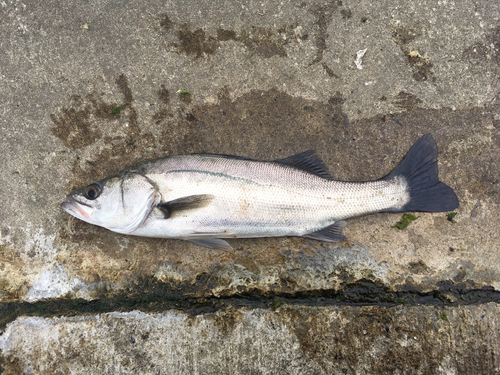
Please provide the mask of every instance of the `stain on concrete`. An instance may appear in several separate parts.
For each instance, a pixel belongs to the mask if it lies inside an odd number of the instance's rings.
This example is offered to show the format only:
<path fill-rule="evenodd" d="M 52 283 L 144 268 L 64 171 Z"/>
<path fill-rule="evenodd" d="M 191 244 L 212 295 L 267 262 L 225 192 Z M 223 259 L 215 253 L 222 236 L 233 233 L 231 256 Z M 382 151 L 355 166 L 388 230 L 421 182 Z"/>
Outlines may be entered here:
<path fill-rule="evenodd" d="M 324 311 L 315 311 L 311 309 L 298 309 L 290 308 L 283 311 L 283 315 L 290 318 L 288 322 L 292 328 L 303 352 L 320 365 L 325 373 L 332 373 L 334 370 L 349 373 L 350 368 L 347 364 L 354 366 L 359 365 L 360 354 L 374 345 L 375 340 L 381 340 L 393 342 L 392 346 L 399 340 L 404 339 L 415 332 L 406 331 L 402 332 L 391 313 L 385 309 L 374 307 L 365 307 L 356 314 L 350 317 L 350 323 L 344 319 L 340 320 L 327 320 Z M 377 373 L 386 373 L 397 370 L 410 369 L 419 361 L 420 356 L 414 355 L 416 361 L 412 361 L 408 352 L 399 356 L 394 353 L 386 352 L 379 355 L 376 361 L 372 362 L 372 370 Z M 347 348 L 357 347 L 356 352 Z M 341 363 L 344 365 L 339 367 L 337 363 Z"/>
<path fill-rule="evenodd" d="M 159 104 L 159 108 L 157 112 L 153 115 L 152 119 L 156 124 L 160 124 L 169 114 L 170 109 L 169 106 L 170 100 L 170 96 L 169 89 L 168 91 L 162 83 L 160 90 L 159 88 L 158 92 Z"/>
<path fill-rule="evenodd" d="M 412 77 L 417 82 L 430 80 L 434 82 L 437 80 L 433 75 L 432 69 L 433 65 L 430 58 L 425 53 L 425 51 L 416 51 L 412 50 L 411 42 L 422 36 L 422 28 L 418 23 L 411 26 L 402 26 L 396 27 L 393 31 L 393 39 L 399 46 L 404 55 L 407 57 L 408 63 L 412 68 L 413 72 Z"/>
<path fill-rule="evenodd" d="M 0 358 L 0 374 L 9 375 L 22 374 L 24 371 L 24 369 L 20 362 L 19 358 L 14 356 L 15 355 L 1 355 Z"/>
<path fill-rule="evenodd" d="M 264 58 L 269 58 L 275 56 L 286 57 L 287 54 L 284 46 L 301 38 L 293 32 L 297 25 L 284 26 L 277 30 L 253 26 L 249 31 L 243 30 L 239 33 L 221 28 L 217 30 L 216 36 L 207 36 L 204 30 L 198 29 L 191 31 L 189 25 L 185 23 L 182 24 L 173 22 L 166 13 L 160 16 L 160 25 L 165 33 L 175 32 L 179 41 L 171 45 L 180 53 L 193 56 L 197 58 L 214 54 L 223 42 L 232 41 L 242 43 L 248 50 L 251 54 L 255 54 Z"/>
<path fill-rule="evenodd" d="M 221 334 L 226 335 L 232 332 L 237 325 L 243 321 L 244 315 L 240 310 L 229 307 L 221 310 L 216 313 L 212 316 L 213 318 L 212 322 L 218 329 Z"/>
<path fill-rule="evenodd" d="M 128 84 L 128 80 L 126 76 L 122 74 L 117 78 L 116 83 L 123 96 L 124 102 L 119 104 L 115 102 L 108 103 L 103 100 L 100 95 L 94 92 L 83 97 L 78 95 L 72 96 L 69 106 L 61 109 L 62 114 L 51 114 L 50 117 L 56 127 L 52 128 L 52 133 L 57 137 L 62 140 L 66 147 L 74 149 L 79 149 L 91 145 L 102 137 L 102 132 L 96 124 L 96 120 L 115 121 L 127 121 L 127 130 L 128 134 L 131 139 L 140 133 L 137 122 L 137 115 L 133 105 L 133 96 Z M 124 108 L 118 113 L 113 113 L 113 110 L 121 105 Z"/>
<path fill-rule="evenodd" d="M 240 97 L 234 101 L 230 101 L 226 90 L 222 90 L 217 104 L 193 108 L 191 112 L 195 120 L 181 119 L 177 128 L 182 129 L 184 141 L 182 145 L 185 153 L 202 152 L 214 152 L 228 154 L 243 140 L 246 144 L 252 155 L 242 155 L 263 159 L 262 155 L 268 155 L 269 159 L 283 157 L 294 151 L 285 151 L 296 145 L 293 141 L 295 136 L 305 140 L 302 144 L 302 149 L 318 147 L 318 143 L 324 143 L 320 135 L 329 129 L 342 131 L 346 126 L 348 119 L 341 107 L 343 99 L 337 94 L 326 104 L 292 97 L 275 89 L 267 91 L 254 90 Z M 239 137 L 230 137 L 219 129 L 229 129 Z M 211 150 L 205 148 L 204 144 L 211 144 Z M 290 129 L 289 123 L 298 124 Z M 166 130 L 164 136 L 168 136 L 170 132 Z M 334 135 L 330 133 L 329 138 Z M 267 133 L 267 137 L 262 136 Z"/>
<path fill-rule="evenodd" d="M 175 25 L 175 23 L 171 21 L 167 14 L 162 14 L 159 16 L 160 26 L 165 32 L 166 32 L 170 31 Z"/>
<path fill-rule="evenodd" d="M 413 94 L 402 91 L 396 95 L 394 99 L 393 104 L 400 108 L 404 110 L 409 110 L 420 107 L 421 103 L 422 105 L 422 100 L 421 100 Z"/>
<path fill-rule="evenodd" d="M 477 198 L 481 198 L 487 201 L 492 201 L 500 205 L 500 196 L 497 194 L 491 194 L 489 192 L 498 191 L 500 180 L 496 166 L 499 165 L 499 158 L 500 142 L 499 135 L 484 129 L 482 125 L 482 119 L 489 117 L 500 107 L 498 106 L 491 108 L 492 112 L 487 111 L 481 115 L 477 111 L 477 117 L 464 114 L 464 120 L 456 119 L 457 126 L 462 123 L 469 123 L 473 125 L 457 137 L 458 141 L 453 141 L 448 145 L 447 152 L 453 160 L 464 165 L 468 165 L 472 167 L 467 170 L 468 175 L 467 179 L 468 183 L 465 188 Z M 468 164 L 468 160 L 474 160 L 473 164 Z"/>
<path fill-rule="evenodd" d="M 198 29 L 194 31 L 190 31 L 188 24 L 182 24 L 177 27 L 177 35 L 179 39 L 179 43 L 174 43 L 174 45 L 180 53 L 184 53 L 188 55 L 194 55 L 198 58 L 207 55 L 213 54 L 219 46 L 220 41 L 211 36 L 207 37 L 205 31 L 201 29 Z"/>
<path fill-rule="evenodd" d="M 402 26 L 396 27 L 393 31 L 393 38 L 397 44 L 401 46 L 405 46 L 422 35 L 421 25 L 416 24 L 411 27 L 406 26 Z"/>
<path fill-rule="evenodd" d="M 248 50 L 257 55 L 264 58 L 269 58 L 274 56 L 287 57 L 287 54 L 284 48 L 284 45 L 289 44 L 292 39 L 283 39 L 279 32 L 275 33 L 268 29 L 260 27 L 252 27 L 251 33 L 243 32 L 237 40 L 241 41 L 246 46 Z"/>
<path fill-rule="evenodd" d="M 77 96 L 73 96 L 71 106 L 66 108 L 61 109 L 62 114 L 51 114 L 50 117 L 56 127 L 52 128 L 52 134 L 61 139 L 65 146 L 69 148 L 76 149 L 82 148 L 92 144 L 101 137 L 101 132 L 91 126 L 91 115 L 98 115 L 102 110 L 102 104 L 94 98 L 89 101 L 98 103 L 98 107 L 93 107 L 88 103 L 84 103 L 83 97 Z M 110 114 L 113 108 L 109 108 Z M 116 107 L 116 104 L 109 107 Z"/>
<path fill-rule="evenodd" d="M 325 70 L 329 77 L 333 77 L 334 78 L 339 79 L 339 76 L 334 73 L 333 71 L 326 63 L 322 62 L 322 66 Z"/>
<path fill-rule="evenodd" d="M 467 274 L 465 269 L 459 267 L 456 275 L 453 279 L 454 282 L 462 282 Z"/>
<path fill-rule="evenodd" d="M 269 58 L 275 56 L 286 57 L 287 55 L 284 46 L 292 41 L 292 37 L 287 29 L 292 29 L 289 27 L 284 27 L 276 31 L 260 27 L 253 26 L 249 32 L 243 30 L 238 37 L 234 31 L 232 31 L 221 29 L 217 30 L 217 34 L 218 40 L 223 41 L 231 40 L 243 43 L 250 52 L 264 58 Z M 283 38 L 283 35 L 287 36 L 288 33 L 288 38 Z"/>
<path fill-rule="evenodd" d="M 410 50 L 407 57 L 408 59 L 409 65 L 413 68 L 413 72 L 412 76 L 414 80 L 419 82 L 422 81 L 426 81 L 430 79 L 435 83 L 436 79 L 433 75 L 432 69 L 433 65 L 428 56 L 423 52 L 419 51 L 417 55 L 414 53 Z"/>
<path fill-rule="evenodd" d="M 479 61 L 492 61 L 500 65 L 500 26 L 498 26 L 486 34 L 484 38 L 484 41 L 476 43 L 469 47 L 464 50 L 461 57 L 473 61 L 481 60 Z"/>
<path fill-rule="evenodd" d="M 459 348 L 463 345 L 454 344 L 455 336 L 451 325 L 470 320 L 466 313 L 458 314 L 451 311 L 445 312 L 430 307 L 426 319 L 405 318 L 404 314 L 410 314 L 412 309 L 404 308 L 398 313 L 378 307 L 366 307 L 357 310 L 347 317 L 341 314 L 329 319 L 325 316 L 323 311 L 290 308 L 282 311 L 285 321 L 291 326 L 304 353 L 320 365 L 325 373 L 351 373 L 353 368 L 370 367 L 369 373 L 441 373 L 449 355 L 450 350 L 434 350 L 436 345 L 448 345 Z M 483 344 L 477 343 L 466 349 L 468 358 L 472 360 L 453 364 L 465 372 L 472 370 L 487 373 L 495 361 L 494 356 L 487 352 Z M 471 327 L 467 327 L 464 340 L 473 340 Z M 373 359 L 366 362 L 367 357 L 361 353 L 376 353 Z M 488 357 L 487 363 L 482 363 L 478 358 Z M 486 335 L 481 335 L 482 340 L 489 340 Z M 426 332 L 426 336 L 422 336 L 422 332 Z M 398 350 L 401 346 L 405 350 Z M 422 361 L 423 356 L 428 359 Z"/>
<path fill-rule="evenodd" d="M 477 221 L 482 207 L 481 201 L 479 198 L 476 203 L 472 209 L 470 214 L 470 218 L 473 220 Z"/>
<path fill-rule="evenodd" d="M 352 16 L 352 11 L 349 9 L 343 9 L 340 11 L 343 19 L 350 19 Z"/>
<path fill-rule="evenodd" d="M 429 269 L 426 264 L 422 261 L 421 260 L 417 262 L 410 262 L 409 265 L 410 271 L 415 274 L 423 274 L 427 273 Z"/>
<path fill-rule="evenodd" d="M 334 12 L 336 12 L 339 6 L 342 6 L 342 1 L 336 1 L 323 6 L 312 5 L 307 9 L 316 17 L 314 24 L 317 28 L 315 35 L 315 41 L 314 43 L 317 49 L 315 58 L 313 60 L 309 65 L 312 65 L 321 62 L 323 59 L 324 52 L 327 47 L 326 41 L 328 37 L 327 29 L 330 21 Z"/>
<path fill-rule="evenodd" d="M 122 73 L 115 82 L 123 97 L 123 101 L 120 105 L 124 108 L 118 113 L 113 113 L 113 109 L 119 106 L 116 102 L 108 103 L 101 99 L 99 95 L 95 93 L 88 94 L 85 99 L 80 96 L 73 96 L 70 101 L 70 105 L 61 109 L 62 115 L 51 114 L 51 119 L 57 126 L 52 129 L 54 135 L 61 139 L 66 146 L 74 149 L 78 149 L 92 145 L 99 139 L 103 138 L 105 146 L 101 150 L 98 158 L 82 162 L 78 155 L 74 161 L 72 169 L 74 177 L 84 175 L 82 179 L 76 178 L 69 181 L 67 186 L 70 190 L 88 184 L 88 176 L 103 178 L 106 174 L 119 172 L 134 159 L 128 159 L 124 156 L 135 150 L 143 151 L 146 146 L 155 144 L 154 136 L 148 132 L 141 132 L 138 123 L 138 117 L 134 105 L 133 95 L 126 76 Z M 159 97 L 162 103 L 159 111 L 151 117 L 153 121 L 161 121 L 168 115 L 168 91 L 163 87 L 159 91 Z M 99 127 L 99 120 L 119 122 L 121 129 L 125 129 L 124 134 L 102 135 L 102 131 Z M 156 157 L 157 153 L 151 156 Z"/>
<path fill-rule="evenodd" d="M 192 100 L 192 94 L 186 93 L 179 93 L 179 100 L 188 105 L 191 104 Z"/>
<path fill-rule="evenodd" d="M 29 285 L 29 280 L 23 271 L 23 266 L 25 262 L 16 250 L 12 247 L 5 245 L 0 245 L 0 300 L 8 300 L 15 301 L 27 294 Z"/>
<path fill-rule="evenodd" d="M 129 137 L 132 138 L 140 134 L 140 132 L 137 121 L 137 115 L 136 111 L 134 107 L 134 103 L 132 92 L 129 86 L 128 79 L 125 74 L 121 74 L 116 80 L 116 83 L 120 90 L 124 98 L 127 107 L 128 119 L 128 126 L 127 128 Z"/>

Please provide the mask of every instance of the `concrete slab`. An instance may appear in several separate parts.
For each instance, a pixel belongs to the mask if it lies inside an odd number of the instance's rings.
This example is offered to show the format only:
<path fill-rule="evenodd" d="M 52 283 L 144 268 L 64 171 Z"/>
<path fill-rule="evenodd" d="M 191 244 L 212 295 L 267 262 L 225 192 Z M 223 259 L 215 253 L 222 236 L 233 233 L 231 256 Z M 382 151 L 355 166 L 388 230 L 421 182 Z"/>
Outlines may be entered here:
<path fill-rule="evenodd" d="M 26 315 L 83 314 L 86 303 L 112 301 L 106 308 L 88 308 L 94 315 L 135 309 L 147 310 L 150 302 L 170 312 L 179 300 L 183 311 L 204 298 L 218 312 L 223 298 L 230 298 L 235 310 L 251 308 L 245 301 L 252 297 L 268 308 L 274 297 L 293 300 L 297 309 L 312 298 L 324 298 L 330 315 L 336 304 L 379 304 L 381 310 L 394 315 L 398 305 L 409 303 L 420 318 L 441 303 L 456 310 L 479 311 L 483 305 L 494 310 L 500 287 L 499 189 L 500 141 L 500 6 L 494 1 L 345 2 L 307 1 L 260 2 L 199 1 L 143 2 L 139 4 L 126 1 L 41 2 L 5 0 L 0 5 L 0 137 L 2 181 L 0 215 L 0 327 L 22 333 Z M 270 160 L 315 148 L 336 179 L 357 181 L 381 178 L 393 169 L 420 135 L 431 132 L 439 145 L 440 178 L 455 189 L 461 203 L 452 222 L 445 213 L 422 213 L 405 231 L 392 228 L 401 215 L 382 213 L 349 220 L 345 232 L 350 240 L 335 245 L 299 238 L 231 240 L 234 251 L 209 250 L 183 241 L 131 238 L 74 220 L 58 207 L 68 191 L 120 171 L 124 166 L 159 156 L 200 152 L 224 153 Z M 479 312 L 467 320 L 457 312 L 457 327 L 482 327 Z M 22 342 L 12 340 L 3 355 L 19 358 Z M 328 371 L 329 367 L 307 367 L 311 362 L 299 362 L 303 372 Z M 19 365 L 24 369 L 35 368 L 36 353 Z M 460 373 L 459 357 L 454 351 L 447 360 Z M 364 371 L 361 362 L 349 362 L 353 373 Z M 293 358 L 296 349 L 282 344 L 282 352 Z M 466 358 L 479 358 L 480 352 L 462 350 Z M 427 372 L 444 373 L 448 371 L 441 363 Z M 497 361 L 487 362 L 487 372 L 497 372 Z M 52 331 L 52 318 L 37 318 Z M 422 335 L 430 335 L 431 325 L 418 327 Z M 237 365 L 248 369 L 250 359 L 241 358 Z M 271 353 L 263 369 L 273 369 Z M 356 66 L 357 51 L 366 49 Z M 491 358 L 498 358 L 498 350 L 492 346 Z M 272 313 L 258 311 L 265 321 Z M 422 364 L 428 354 L 416 354 Z M 295 325 L 307 318 L 299 314 Z M 490 328 L 499 324 L 491 317 Z M 351 307 L 357 314 L 364 308 Z M 418 303 L 431 304 L 420 309 Z"/>
<path fill-rule="evenodd" d="M 328 307 L 281 306 L 275 311 L 259 309 L 224 309 L 216 313 L 193 316 L 173 311 L 156 314 L 147 314 L 135 311 L 128 313 L 116 312 L 102 315 L 53 318 L 23 317 L 10 324 L 0 338 L 0 347 L 4 354 L 1 366 L 5 374 L 28 373 L 46 374 L 61 373 L 86 374 L 90 373 L 197 374 L 269 373 L 274 374 L 339 374 L 394 373 L 428 374 L 443 373 L 497 373 L 500 369 L 498 348 L 500 344 L 499 319 L 499 304 L 491 303 L 478 306 L 440 309 L 433 306 L 403 307 L 389 309 L 377 307 Z"/>

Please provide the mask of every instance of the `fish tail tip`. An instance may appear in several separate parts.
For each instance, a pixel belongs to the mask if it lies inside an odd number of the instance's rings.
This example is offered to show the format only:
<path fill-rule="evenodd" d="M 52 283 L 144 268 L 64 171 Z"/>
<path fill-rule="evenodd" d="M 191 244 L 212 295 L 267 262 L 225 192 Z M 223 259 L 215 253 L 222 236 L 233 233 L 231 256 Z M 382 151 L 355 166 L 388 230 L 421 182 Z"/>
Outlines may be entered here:
<path fill-rule="evenodd" d="M 410 193 L 409 200 L 402 208 L 395 210 L 400 212 L 409 211 L 436 212 L 441 212 L 453 210 L 459 206 L 459 200 L 453 189 L 439 180 L 438 175 L 438 148 L 432 134 L 428 133 L 417 140 L 403 160 L 386 178 L 391 179 L 397 176 L 402 176 L 408 185 L 407 190 Z"/>

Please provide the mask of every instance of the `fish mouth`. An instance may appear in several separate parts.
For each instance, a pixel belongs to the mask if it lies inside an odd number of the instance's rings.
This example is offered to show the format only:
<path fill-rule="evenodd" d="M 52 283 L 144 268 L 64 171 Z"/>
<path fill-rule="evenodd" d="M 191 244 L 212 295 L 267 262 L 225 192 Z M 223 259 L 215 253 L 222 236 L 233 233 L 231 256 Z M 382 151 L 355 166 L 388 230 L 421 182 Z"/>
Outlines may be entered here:
<path fill-rule="evenodd" d="M 76 200 L 71 196 L 67 194 L 67 200 L 70 202 L 65 202 L 61 203 L 61 208 L 68 213 L 76 217 L 84 220 L 89 218 L 93 211 L 92 207 L 84 203 L 80 202 Z"/>

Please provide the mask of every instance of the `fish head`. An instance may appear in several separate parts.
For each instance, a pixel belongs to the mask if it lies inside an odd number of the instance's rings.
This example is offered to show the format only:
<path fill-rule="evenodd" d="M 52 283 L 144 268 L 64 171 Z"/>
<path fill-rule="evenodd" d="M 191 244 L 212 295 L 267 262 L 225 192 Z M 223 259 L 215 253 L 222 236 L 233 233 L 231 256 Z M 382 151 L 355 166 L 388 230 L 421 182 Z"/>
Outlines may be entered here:
<path fill-rule="evenodd" d="M 136 173 L 127 173 L 122 175 L 109 178 L 76 190 L 67 195 L 68 202 L 60 204 L 63 210 L 79 219 L 92 224 L 104 227 L 110 230 L 121 233 L 130 233 L 143 223 L 156 203 L 160 201 L 161 197 L 154 185 L 145 177 Z"/>

